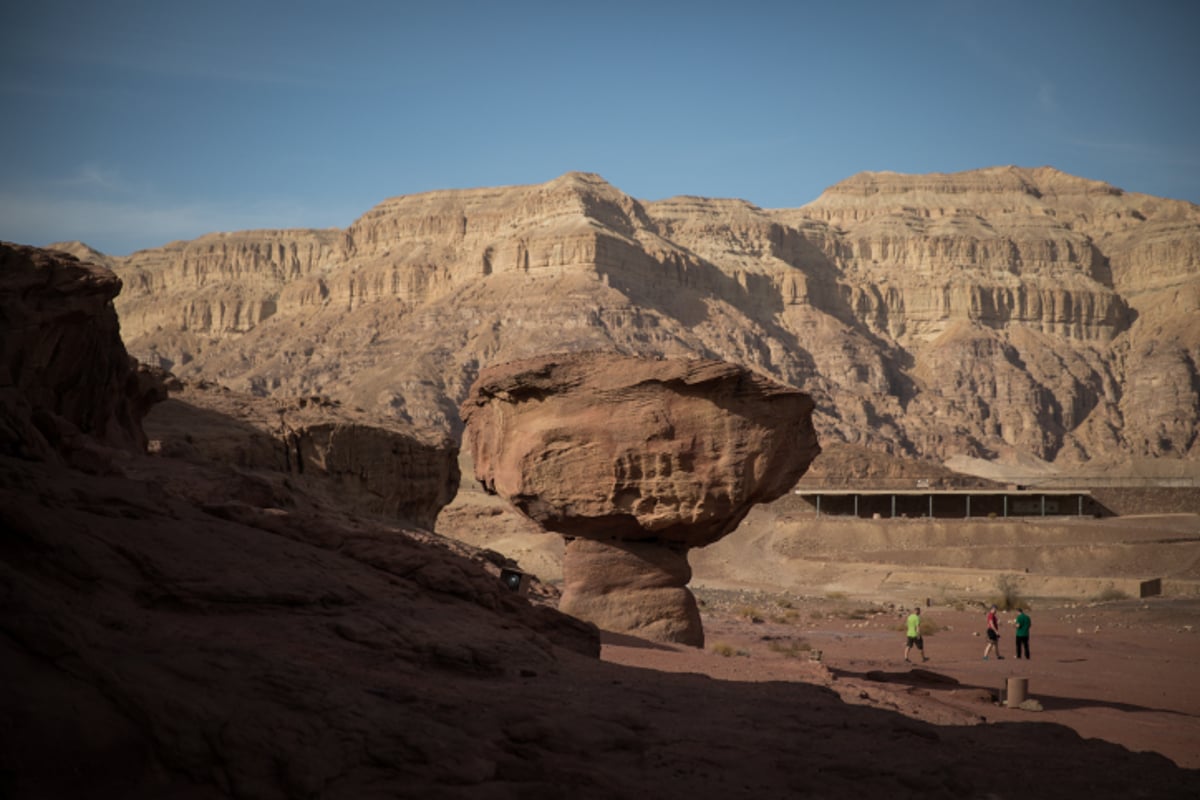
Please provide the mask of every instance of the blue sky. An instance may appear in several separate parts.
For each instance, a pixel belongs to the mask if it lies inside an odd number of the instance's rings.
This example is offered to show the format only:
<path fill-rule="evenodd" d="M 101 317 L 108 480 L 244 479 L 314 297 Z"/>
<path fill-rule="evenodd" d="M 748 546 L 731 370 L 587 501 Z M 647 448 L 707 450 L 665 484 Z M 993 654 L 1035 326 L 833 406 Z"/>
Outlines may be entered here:
<path fill-rule="evenodd" d="M 723 2 L 571 2 L 215 0 L 204 2 L 43 0 L 7 5 L 0 61 L 0 239 L 36 245 L 76 238 L 114 255 L 215 231 L 273 227 L 344 227 L 383 198 L 428 190 L 544 182 L 572 169 L 594 172 L 638 199 L 653 200 L 680 194 L 742 198 L 763 207 L 797 207 L 814 199 L 827 187 L 860 171 L 947 172 L 1009 164 L 1052 167 L 1135 191 L 1200 202 L 1200 4 L 1189 0 L 994 2 L 957 1 Z"/>

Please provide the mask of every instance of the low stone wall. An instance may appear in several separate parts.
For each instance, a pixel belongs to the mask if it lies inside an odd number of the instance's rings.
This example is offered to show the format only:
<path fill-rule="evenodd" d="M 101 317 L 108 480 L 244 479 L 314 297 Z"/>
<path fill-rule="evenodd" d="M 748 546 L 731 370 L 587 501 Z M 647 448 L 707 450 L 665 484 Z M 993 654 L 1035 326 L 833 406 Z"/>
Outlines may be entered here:
<path fill-rule="evenodd" d="M 1200 487 L 1148 487 L 1144 488 L 1100 487 L 1091 490 L 1093 497 L 1108 509 L 1121 516 L 1141 514 L 1200 513 Z"/>

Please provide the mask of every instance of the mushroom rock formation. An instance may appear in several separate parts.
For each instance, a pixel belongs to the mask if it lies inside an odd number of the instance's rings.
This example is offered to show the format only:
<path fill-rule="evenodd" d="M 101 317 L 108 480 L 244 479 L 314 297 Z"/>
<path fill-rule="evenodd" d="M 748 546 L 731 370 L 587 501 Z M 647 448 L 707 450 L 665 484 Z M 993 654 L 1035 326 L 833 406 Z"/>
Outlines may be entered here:
<path fill-rule="evenodd" d="M 650 639 L 703 646 L 703 632 L 694 598 L 686 587 L 691 575 L 686 550 L 713 543 L 733 531 L 754 504 L 773 500 L 790 490 L 820 450 L 811 420 L 813 401 L 808 395 L 735 365 L 713 360 L 658 360 L 600 353 L 545 356 L 482 370 L 461 410 L 476 477 L 488 491 L 498 493 L 547 530 L 563 534 L 567 541 L 563 562 L 564 590 L 559 609 L 612 631 L 633 633 Z"/>

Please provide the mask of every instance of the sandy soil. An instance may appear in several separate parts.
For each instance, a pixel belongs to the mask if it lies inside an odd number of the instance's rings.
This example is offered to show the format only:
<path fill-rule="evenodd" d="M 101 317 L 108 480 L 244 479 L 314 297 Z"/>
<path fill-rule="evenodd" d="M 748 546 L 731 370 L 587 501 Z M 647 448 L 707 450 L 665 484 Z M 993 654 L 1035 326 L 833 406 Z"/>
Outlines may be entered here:
<path fill-rule="evenodd" d="M 1195 666 L 1200 660 L 1200 599 L 1160 599 L 1058 604 L 1032 603 L 1031 660 L 1015 659 L 1010 626 L 1001 642 L 1003 660 L 983 660 L 983 606 L 930 606 L 923 609 L 927 662 L 905 663 L 903 621 L 908 609 L 858 600 L 696 588 L 707 634 L 704 649 L 646 643 L 626 636 L 606 634 L 602 657 L 610 662 L 670 672 L 697 673 L 732 682 L 792 681 L 829 687 L 848 703 L 878 707 L 938 725 L 991 725 L 1003 723 L 1057 722 L 1088 738 L 1104 739 L 1133 751 L 1154 751 L 1187 768 L 1200 768 L 1200 682 L 1195 681 Z M 1009 677 L 1027 678 L 1028 695 L 1042 710 L 1009 708 L 999 702 Z M 1015 612 L 1003 615 L 1010 624 Z"/>
<path fill-rule="evenodd" d="M 1156 753 L 1185 769 L 1200 769 L 1200 683 L 1193 677 L 1200 658 L 1200 516 L 1177 514 L 1095 520 L 1088 518 L 953 521 L 817 519 L 792 497 L 754 509 L 737 531 L 714 545 L 691 551 L 692 589 L 700 601 L 707 642 L 703 649 L 653 643 L 625 635 L 604 633 L 603 660 L 661 673 L 684 673 L 716 679 L 739 704 L 777 704 L 792 691 L 830 690 L 847 704 L 898 713 L 940 727 L 940 752 L 971 741 L 995 743 L 1012 735 L 1051 755 L 1058 750 L 1057 725 L 1134 752 Z M 540 533 L 489 498 L 446 511 L 440 519 L 459 538 L 503 551 L 551 585 L 561 580 L 561 538 Z M 984 613 L 1001 580 L 1011 580 L 1033 620 L 1030 661 L 1015 659 L 1011 624 L 1002 642 L 1003 660 L 984 660 Z M 838 730 L 839 747 L 865 748 L 877 765 L 906 758 L 906 743 L 930 735 L 924 727 L 867 732 L 856 739 L 834 711 L 811 724 Z M 905 664 L 903 621 L 912 603 L 922 604 L 928 662 Z M 782 728 L 796 725 L 794 708 L 742 706 L 738 715 Z M 1009 708 L 1000 702 L 1009 677 L 1026 678 L 1030 708 Z M 1166 596 L 1142 600 L 1097 598 L 1137 598 L 1142 580 L 1161 577 Z M 975 738 L 991 725 L 996 735 Z"/>

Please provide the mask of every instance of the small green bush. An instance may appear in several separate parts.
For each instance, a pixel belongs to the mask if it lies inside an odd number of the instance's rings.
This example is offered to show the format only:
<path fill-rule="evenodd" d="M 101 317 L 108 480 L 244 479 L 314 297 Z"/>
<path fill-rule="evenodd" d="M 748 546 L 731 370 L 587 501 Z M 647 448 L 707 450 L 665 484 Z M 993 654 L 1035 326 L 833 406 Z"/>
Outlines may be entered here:
<path fill-rule="evenodd" d="M 1007 574 L 996 577 L 996 585 L 997 595 L 990 601 L 1002 610 L 1008 611 L 1027 606 L 1027 602 L 1020 596 L 1017 576 Z"/>

